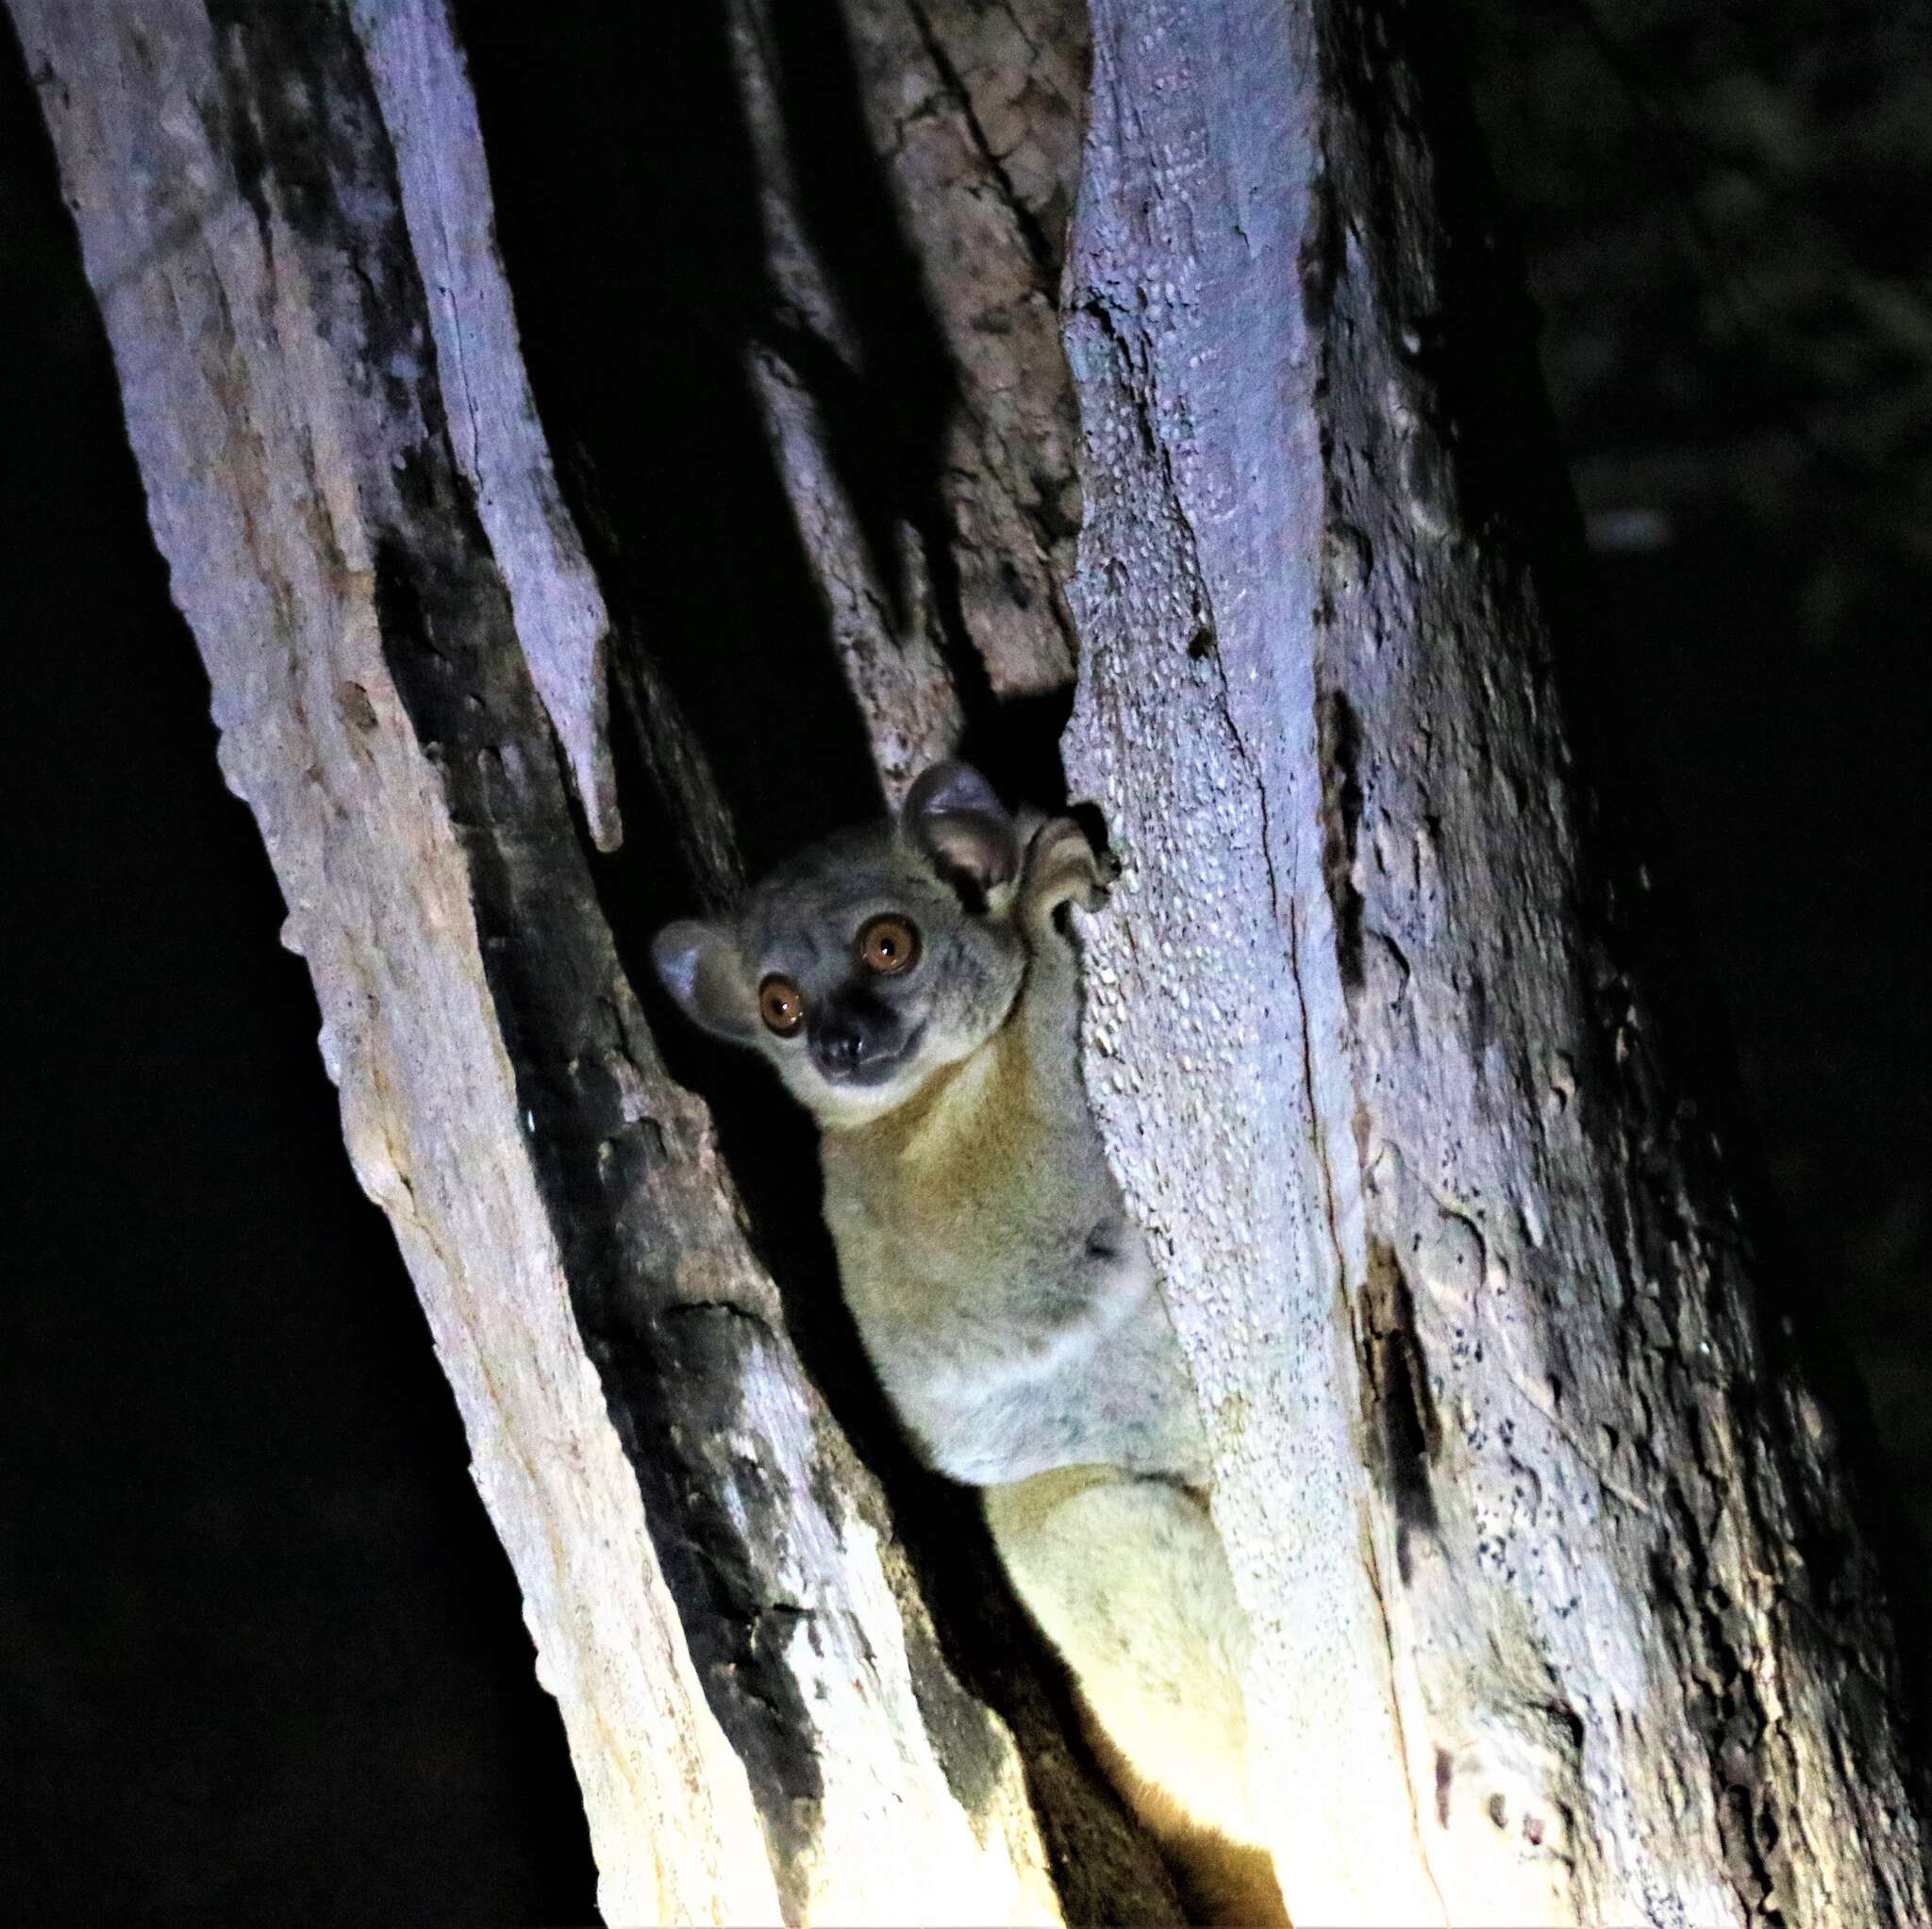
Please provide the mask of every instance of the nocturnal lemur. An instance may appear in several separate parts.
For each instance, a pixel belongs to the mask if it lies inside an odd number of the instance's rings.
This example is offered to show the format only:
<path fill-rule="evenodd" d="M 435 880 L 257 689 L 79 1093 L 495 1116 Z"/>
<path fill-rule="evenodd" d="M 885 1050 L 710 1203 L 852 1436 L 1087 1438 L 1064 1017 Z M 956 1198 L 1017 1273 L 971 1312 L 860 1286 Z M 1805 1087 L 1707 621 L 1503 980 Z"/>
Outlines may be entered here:
<path fill-rule="evenodd" d="M 1202 1495 L 1208 1463 L 1192 1392 L 1146 1248 L 1105 1158 L 1079 1069 L 1077 956 L 1056 913 L 1070 901 L 1096 907 L 1109 879 L 1077 822 L 1011 815 L 975 770 L 949 761 L 927 770 L 889 822 L 815 845 L 768 877 L 727 920 L 672 923 L 654 941 L 654 963 L 677 1003 L 708 1031 L 760 1050 L 820 1124 L 824 1211 L 858 1333 L 902 1421 L 929 1465 L 982 1490 L 989 1528 L 1017 1591 L 1067 1662 L 1091 1715 L 1096 1750 L 1208 1915 L 1224 1921 L 1285 1922 L 1279 1893 L 1250 1809 L 1240 1674 L 1247 1633 Z"/>

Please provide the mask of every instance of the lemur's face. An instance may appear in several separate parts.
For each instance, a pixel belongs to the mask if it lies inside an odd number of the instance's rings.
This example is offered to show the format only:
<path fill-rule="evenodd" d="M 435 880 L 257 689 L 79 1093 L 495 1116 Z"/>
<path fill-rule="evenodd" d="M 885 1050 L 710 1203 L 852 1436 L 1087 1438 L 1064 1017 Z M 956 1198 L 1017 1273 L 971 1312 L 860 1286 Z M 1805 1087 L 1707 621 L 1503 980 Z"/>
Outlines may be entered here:
<path fill-rule="evenodd" d="M 879 1117 L 905 1103 L 940 1070 L 967 1056 L 997 1028 L 1012 1006 L 1025 970 L 1025 945 L 1005 913 L 1019 856 L 1015 828 L 977 775 L 953 764 L 927 773 L 894 823 L 835 838 L 805 851 L 761 882 L 729 920 L 674 923 L 653 944 L 658 973 L 688 1013 L 713 1033 L 758 1048 L 775 1066 L 788 1088 L 824 1124 L 845 1127 Z"/>

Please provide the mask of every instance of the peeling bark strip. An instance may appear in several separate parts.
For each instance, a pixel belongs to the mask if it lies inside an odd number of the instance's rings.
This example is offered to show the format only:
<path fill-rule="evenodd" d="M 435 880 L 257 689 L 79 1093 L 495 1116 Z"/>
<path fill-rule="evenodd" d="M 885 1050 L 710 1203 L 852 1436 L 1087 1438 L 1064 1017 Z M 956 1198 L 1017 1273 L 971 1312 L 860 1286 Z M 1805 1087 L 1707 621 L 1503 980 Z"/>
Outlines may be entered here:
<path fill-rule="evenodd" d="M 15 7 L 108 326 L 153 524 L 211 677 L 225 776 L 258 816 L 291 908 L 287 940 L 309 960 L 357 1173 L 392 1220 L 464 1416 L 479 1487 L 518 1572 L 542 1678 L 558 1697 L 592 1824 L 604 1910 L 615 1921 L 898 1920 L 909 1892 L 949 1921 L 1052 1921 L 1058 1913 L 1010 1738 L 950 1679 L 874 1488 L 797 1367 L 771 1282 L 749 1255 L 702 1108 L 664 1076 L 600 916 L 541 690 L 594 822 L 611 825 L 594 673 L 606 624 L 531 417 L 493 251 L 471 105 L 440 4 L 288 8 L 22 0 Z"/>
<path fill-rule="evenodd" d="M 1486 192 L 1436 94 L 1445 49 L 1415 45 L 1428 9 L 1336 0 L 1095 0 L 1095 83 L 1067 308 L 1086 431 L 1087 517 L 1074 597 L 1085 656 L 1067 752 L 1073 792 L 1101 797 L 1125 864 L 1125 917 L 1093 923 L 1089 1069 L 1124 1175 L 1173 1256 L 1174 1308 L 1217 1427 L 1217 1512 L 1260 1637 L 1253 1681 L 1286 1894 L 1297 1921 L 1908 1924 L 1927 1921 L 1924 1848 L 1904 1781 L 1890 1634 L 1810 1399 L 1757 1334 L 1743 1247 L 1707 1147 L 1664 1088 L 1606 894 L 1582 857 L 1543 613 L 1526 562 L 1549 557 L 1556 471 L 1519 398 L 1536 392 L 1525 334 L 1491 261 Z"/>

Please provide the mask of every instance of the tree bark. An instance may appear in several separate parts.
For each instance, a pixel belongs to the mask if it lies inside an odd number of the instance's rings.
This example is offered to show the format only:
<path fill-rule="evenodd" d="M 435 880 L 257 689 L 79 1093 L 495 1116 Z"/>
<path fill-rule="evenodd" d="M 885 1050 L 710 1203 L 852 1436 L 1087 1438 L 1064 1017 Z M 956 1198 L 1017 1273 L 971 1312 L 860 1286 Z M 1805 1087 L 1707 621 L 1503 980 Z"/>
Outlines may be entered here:
<path fill-rule="evenodd" d="M 1174 1311 L 1217 1428 L 1215 1507 L 1259 1636 L 1253 1677 L 1291 1907 L 1307 1921 L 1878 1922 L 1925 1920 L 1924 1848 L 1908 1792 L 1889 1628 L 1833 1466 L 1830 1426 L 1753 1308 L 1751 1263 L 1707 1134 L 1668 1086 L 1629 959 L 1632 935 L 1585 848 L 1551 643 L 1554 461 L 1535 418 L 1526 330 L 1493 260 L 1493 211 L 1440 92 L 1444 53 L 1410 8 L 1098 0 L 1091 123 L 1066 307 L 1087 435 L 1079 576 L 1080 691 L 1066 748 L 1073 790 L 1101 798 L 1126 862 L 1126 915 L 1092 928 L 1089 1039 L 1096 1097 L 1130 1193 L 1169 1251 Z"/>
<path fill-rule="evenodd" d="M 960 744 L 1022 779 L 1040 780 L 1074 675 L 1073 621 L 1066 598 L 1079 504 L 1076 404 L 1059 339 L 1058 295 L 1074 183 L 1087 43 L 1081 9 L 1061 0 L 849 0 L 837 11 L 731 0 L 733 62 L 758 165 L 774 319 L 751 355 L 754 378 L 807 554 L 888 794 L 895 798 L 920 768 Z M 827 208 L 823 95 L 849 88 L 860 121 L 861 163 L 884 189 L 872 245 L 900 254 L 899 277 L 884 291 L 838 258 L 839 216 Z M 855 460 L 850 418 L 877 412 L 880 391 L 907 409 L 907 422 Z M 1015 727 L 1030 699 L 1045 699 L 1043 719 Z"/>
<path fill-rule="evenodd" d="M 1089 922 L 1089 1077 L 1124 1180 L 1158 1243 L 1216 1449 L 1215 1511 L 1259 1638 L 1250 1691 L 1286 1897 L 1302 1921 L 1909 1922 L 1928 1912 L 1883 1615 L 1836 1476 L 1829 1424 L 1751 1308 L 1750 1261 L 1705 1134 L 1667 1084 L 1630 962 L 1633 935 L 1580 823 L 1551 637 L 1554 458 L 1536 434 L 1526 340 L 1415 10 L 1344 0 L 1096 0 L 1088 130 L 1085 21 L 1062 0 L 731 0 L 720 49 L 750 156 L 760 263 L 741 368 L 879 790 L 960 740 L 1013 789 L 1098 799 L 1127 870 L 1112 909 Z M 641 535 L 553 462 L 525 359 L 497 243 L 475 104 L 442 0 L 255 9 L 225 0 L 13 0 L 113 346 L 154 528 L 209 673 L 225 775 L 259 819 L 315 982 L 357 1173 L 397 1228 L 571 1739 L 611 1920 L 937 1921 L 1164 1920 L 1174 1904 L 1147 1850 L 1085 1772 L 1051 1677 L 1033 1667 L 962 1499 L 911 1470 L 856 1367 L 808 1206 L 787 1220 L 767 1098 L 697 1100 L 669 1073 L 625 972 L 637 890 L 654 914 L 723 890 L 762 841 L 761 747 L 733 751 L 718 707 L 769 670 L 774 640 L 706 636 L 707 664 L 638 629 Z M 619 792 L 605 674 L 612 673 L 647 781 Z"/>

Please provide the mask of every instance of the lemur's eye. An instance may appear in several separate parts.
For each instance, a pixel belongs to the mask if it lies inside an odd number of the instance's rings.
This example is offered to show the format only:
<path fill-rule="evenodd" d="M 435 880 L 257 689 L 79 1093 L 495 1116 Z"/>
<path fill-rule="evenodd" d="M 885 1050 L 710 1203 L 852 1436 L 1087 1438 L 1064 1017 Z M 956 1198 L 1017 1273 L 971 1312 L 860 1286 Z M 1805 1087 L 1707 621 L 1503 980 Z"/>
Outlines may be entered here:
<path fill-rule="evenodd" d="M 857 946 L 859 959 L 873 972 L 881 975 L 904 973 L 915 963 L 919 956 L 920 940 L 918 931 L 908 919 L 889 914 L 872 919 L 859 932 Z"/>
<path fill-rule="evenodd" d="M 758 996 L 760 1014 L 768 1029 L 779 1037 L 789 1037 L 796 1033 L 803 1022 L 805 1014 L 804 995 L 796 984 L 784 974 L 773 973 L 766 976 L 760 983 Z"/>

